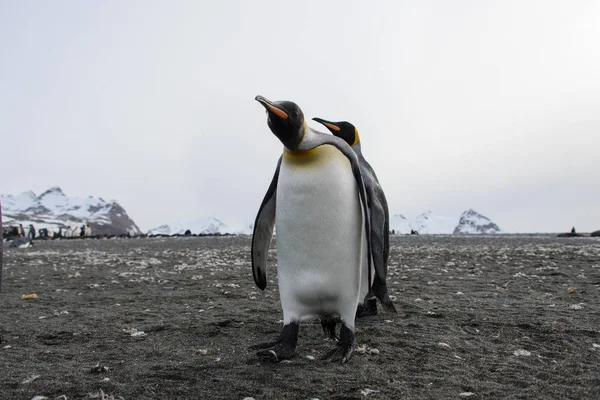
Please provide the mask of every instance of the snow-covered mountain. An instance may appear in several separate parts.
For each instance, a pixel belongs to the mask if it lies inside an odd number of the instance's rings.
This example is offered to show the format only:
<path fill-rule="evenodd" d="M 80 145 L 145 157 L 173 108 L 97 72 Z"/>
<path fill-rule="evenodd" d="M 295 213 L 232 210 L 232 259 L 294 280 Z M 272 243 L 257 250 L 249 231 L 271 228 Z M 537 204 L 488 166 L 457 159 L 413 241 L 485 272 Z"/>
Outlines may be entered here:
<path fill-rule="evenodd" d="M 410 221 L 402 215 L 395 215 L 390 218 L 390 229 L 400 234 L 407 234 L 414 230 L 421 234 L 481 234 L 500 233 L 500 228 L 488 218 L 469 208 L 458 217 L 451 217 L 434 214 L 431 210 L 417 216 L 413 221 Z"/>
<path fill-rule="evenodd" d="M 412 221 L 399 214 L 391 216 L 389 229 L 398 234 L 407 234 L 414 230 L 421 234 L 454 234 L 500 233 L 500 228 L 486 217 L 472 210 L 467 210 L 458 217 L 450 217 L 438 215 L 428 211 L 418 216 Z M 148 231 L 148 235 L 183 235 L 188 229 L 193 234 L 252 234 L 253 228 L 253 223 L 236 223 L 213 217 L 208 217 L 197 220 L 178 221 L 168 224 L 162 225 Z"/>
<path fill-rule="evenodd" d="M 453 234 L 487 234 L 498 233 L 500 232 L 500 228 L 488 218 L 471 209 L 469 209 L 461 214 L 459 222 L 454 230 Z"/>
<path fill-rule="evenodd" d="M 162 225 L 152 229 L 147 232 L 148 235 L 172 235 L 179 234 L 183 235 L 188 229 L 193 234 L 252 234 L 253 224 L 227 223 L 215 217 L 206 217 L 200 219 L 188 221 L 178 221 L 168 224 Z"/>
<path fill-rule="evenodd" d="M 142 233 L 138 227 L 121 206 L 114 200 L 107 202 L 103 199 L 90 196 L 86 198 L 70 197 L 66 196 L 59 187 L 52 187 L 37 197 L 32 191 L 25 192 L 15 196 L 11 195 L 0 195 L 3 209 L 3 218 L 5 226 L 22 224 L 25 228 L 31 223 L 37 230 L 45 228 L 50 230 L 57 231 L 61 228 L 78 227 L 85 224 L 90 225 L 93 235 L 116 234 L 122 234 L 129 233 L 133 235 Z"/>

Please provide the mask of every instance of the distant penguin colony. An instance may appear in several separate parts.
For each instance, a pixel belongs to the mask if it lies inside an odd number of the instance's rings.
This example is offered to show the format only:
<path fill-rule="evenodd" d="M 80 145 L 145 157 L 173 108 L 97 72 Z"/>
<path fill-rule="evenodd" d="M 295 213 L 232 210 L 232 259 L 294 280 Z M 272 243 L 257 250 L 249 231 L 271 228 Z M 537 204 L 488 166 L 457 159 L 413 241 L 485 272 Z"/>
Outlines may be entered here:
<path fill-rule="evenodd" d="M 374 178 L 365 177 L 359 154 L 345 139 L 320 132 L 307 127 L 302 111 L 296 104 L 288 101 L 272 102 L 261 96 L 255 98 L 267 111 L 268 125 L 272 132 L 283 144 L 283 153 L 278 161 L 273 178 L 257 214 L 254 226 L 251 251 L 253 277 L 257 286 L 263 291 L 267 285 L 267 255 L 274 227 L 277 231 L 278 280 L 283 316 L 283 330 L 276 340 L 252 346 L 260 359 L 276 362 L 293 357 L 297 343 L 300 322 L 319 317 L 326 334 L 337 338 L 335 331 L 337 320 L 342 323 L 337 345 L 323 357 L 333 362 L 345 363 L 351 358 L 353 350 L 355 322 L 358 307 L 371 291 L 390 309 L 394 309 L 385 286 L 384 262 L 387 258 L 384 235 L 380 234 L 376 240 L 372 239 L 372 215 L 380 216 L 372 211 Z M 373 257 L 379 257 L 377 264 L 373 264 Z M 383 227 L 385 220 L 376 222 Z"/>

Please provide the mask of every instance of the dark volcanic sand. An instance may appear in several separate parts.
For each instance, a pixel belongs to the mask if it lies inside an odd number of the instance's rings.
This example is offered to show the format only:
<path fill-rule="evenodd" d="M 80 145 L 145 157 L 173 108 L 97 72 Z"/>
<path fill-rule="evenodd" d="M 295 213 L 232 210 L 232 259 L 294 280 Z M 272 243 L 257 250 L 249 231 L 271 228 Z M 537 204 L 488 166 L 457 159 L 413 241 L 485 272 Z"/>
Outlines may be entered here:
<path fill-rule="evenodd" d="M 357 345 L 379 349 L 379 354 L 357 354 L 344 366 L 328 364 L 317 359 L 334 345 L 325 338 L 317 322 L 302 324 L 296 358 L 286 364 L 260 364 L 248 346 L 278 336 L 281 316 L 274 268 L 270 268 L 272 282 L 263 294 L 254 286 L 249 263 L 249 238 L 206 238 L 38 242 L 33 249 L 6 249 L 5 274 L 0 301 L 0 398 L 5 399 L 30 399 L 36 395 L 73 398 L 99 398 L 100 391 L 115 398 L 280 399 L 286 398 L 355 399 L 493 398 L 600 399 L 600 241 L 594 238 L 405 236 L 392 238 L 389 283 L 399 314 L 384 313 L 357 321 Z M 147 335 L 135 338 L 122 331 L 133 327 Z M 37 293 L 38 300 L 21 300 L 21 294 Z M 97 363 L 109 368 L 108 372 L 90 372 Z M 40 376 L 31 382 L 23 382 L 35 375 Z"/>

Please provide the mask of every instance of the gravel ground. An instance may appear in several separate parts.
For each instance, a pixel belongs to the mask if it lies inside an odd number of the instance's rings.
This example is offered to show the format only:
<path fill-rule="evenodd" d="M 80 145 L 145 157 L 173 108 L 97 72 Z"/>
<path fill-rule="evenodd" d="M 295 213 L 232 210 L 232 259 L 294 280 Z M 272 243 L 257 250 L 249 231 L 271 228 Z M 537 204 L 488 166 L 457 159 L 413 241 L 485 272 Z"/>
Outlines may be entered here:
<path fill-rule="evenodd" d="M 318 359 L 335 344 L 325 338 L 317 321 L 301 325 L 297 356 L 288 363 L 262 365 L 248 346 L 277 336 L 281 327 L 281 314 L 273 262 L 268 289 L 262 293 L 254 286 L 249 261 L 250 241 L 248 237 L 109 240 L 84 240 L 39 242 L 31 249 L 5 249 L 4 283 L 0 297 L 0 399 L 31 399 L 35 396 L 75 399 L 103 398 L 286 399 L 493 399 L 600 399 L 600 239 L 531 236 L 455 237 L 450 236 L 398 236 L 391 239 L 389 283 L 399 314 L 384 313 L 357 321 L 356 353 L 349 363 L 341 367 Z M 21 296 L 36 293 L 38 299 L 22 300 Z"/>

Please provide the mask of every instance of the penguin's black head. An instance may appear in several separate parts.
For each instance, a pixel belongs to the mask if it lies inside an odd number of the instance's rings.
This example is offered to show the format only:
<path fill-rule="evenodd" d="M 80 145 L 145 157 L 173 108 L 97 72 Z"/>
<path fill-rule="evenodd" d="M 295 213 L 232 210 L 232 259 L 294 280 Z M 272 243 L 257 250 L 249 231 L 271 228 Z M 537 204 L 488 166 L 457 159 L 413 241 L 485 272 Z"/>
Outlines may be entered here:
<path fill-rule="evenodd" d="M 329 129 L 332 134 L 342 139 L 347 142 L 351 147 L 358 143 L 360 139 L 358 133 L 357 129 L 350 123 L 346 121 L 334 122 L 329 121 L 319 118 L 313 118 L 313 120 L 320 123 Z"/>
<path fill-rule="evenodd" d="M 284 101 L 272 102 L 261 96 L 257 96 L 255 99 L 264 106 L 267 111 L 268 117 L 268 125 L 273 133 L 277 136 L 287 149 L 292 150 L 296 150 L 304 135 L 306 127 L 303 113 L 299 106 L 292 102 Z"/>

